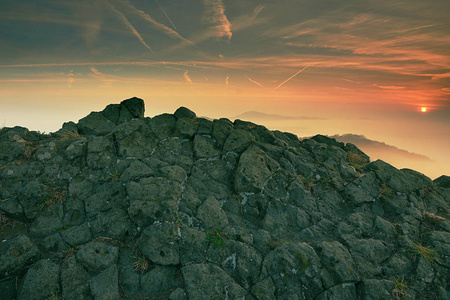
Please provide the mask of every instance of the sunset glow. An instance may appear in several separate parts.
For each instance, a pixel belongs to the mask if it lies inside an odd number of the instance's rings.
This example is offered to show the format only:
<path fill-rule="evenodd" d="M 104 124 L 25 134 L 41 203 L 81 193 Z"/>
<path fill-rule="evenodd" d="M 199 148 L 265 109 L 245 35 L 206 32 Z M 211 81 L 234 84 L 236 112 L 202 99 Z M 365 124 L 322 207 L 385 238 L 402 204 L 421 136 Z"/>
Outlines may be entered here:
<path fill-rule="evenodd" d="M 271 128 L 289 131 L 301 136 L 320 134 L 359 134 L 428 156 L 439 163 L 440 169 L 429 176 L 450 172 L 450 159 L 443 149 L 450 149 L 450 33 L 448 26 L 449 0 L 368 1 L 293 0 L 279 1 L 258 0 L 240 1 L 208 0 L 174 1 L 115 0 L 43 1 L 0 1 L 0 104 L 0 125 L 7 126 L 19 125 L 46 132 L 58 130 L 64 121 L 76 121 L 92 111 L 103 109 L 105 105 L 135 96 L 146 100 L 148 116 L 174 111 L 180 106 L 187 106 L 201 116 L 232 118 L 246 111 L 256 111 L 284 116 L 282 122 L 258 121 Z"/>

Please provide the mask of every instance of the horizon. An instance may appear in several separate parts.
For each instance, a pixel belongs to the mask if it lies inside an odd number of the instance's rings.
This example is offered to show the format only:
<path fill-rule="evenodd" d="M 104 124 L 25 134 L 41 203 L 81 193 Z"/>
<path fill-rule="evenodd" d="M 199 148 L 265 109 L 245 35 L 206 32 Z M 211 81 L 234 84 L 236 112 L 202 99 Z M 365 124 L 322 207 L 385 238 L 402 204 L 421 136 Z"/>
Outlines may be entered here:
<path fill-rule="evenodd" d="M 232 118 L 249 111 L 288 117 L 280 120 L 266 120 L 261 124 L 268 128 L 291 132 L 299 136 L 357 134 L 415 153 L 427 156 L 439 164 L 432 174 L 448 175 L 450 171 L 450 86 L 450 33 L 447 29 L 450 2 L 439 0 L 427 1 L 347 1 L 343 4 L 328 0 L 314 2 L 289 0 L 284 2 L 203 0 L 199 1 L 83 0 L 75 2 L 22 0 L 0 3 L 0 127 L 24 126 L 32 130 L 51 132 L 59 129 L 64 121 L 76 121 L 93 111 L 100 111 L 107 105 L 135 96 L 146 100 L 146 116 L 171 113 L 181 106 L 188 107 L 200 116 Z"/>

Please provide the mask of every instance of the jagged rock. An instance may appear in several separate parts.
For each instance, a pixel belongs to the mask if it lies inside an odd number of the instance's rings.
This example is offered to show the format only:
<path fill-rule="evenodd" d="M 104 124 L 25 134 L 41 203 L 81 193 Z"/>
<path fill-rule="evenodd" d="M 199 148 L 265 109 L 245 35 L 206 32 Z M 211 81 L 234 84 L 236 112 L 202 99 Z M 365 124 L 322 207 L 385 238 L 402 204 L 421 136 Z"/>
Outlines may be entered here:
<path fill-rule="evenodd" d="M 48 298 L 58 294 L 60 291 L 60 287 L 59 283 L 60 277 L 60 266 L 46 259 L 42 259 L 34 264 L 28 271 L 23 280 L 23 284 L 19 290 L 17 299 L 32 300 L 36 299 L 36 300 Z"/>
<path fill-rule="evenodd" d="M 192 111 L 185 107 L 180 107 L 174 112 L 174 116 L 178 119 L 183 118 L 191 119 L 195 119 L 196 118 L 196 114 Z"/>
<path fill-rule="evenodd" d="M 117 247 L 111 246 L 107 244 L 99 242 L 91 242 L 84 245 L 76 254 L 76 258 L 79 263 L 85 268 L 86 268 L 91 275 L 95 275 L 104 270 L 110 266 L 117 263 L 118 256 L 119 250 Z"/>
<path fill-rule="evenodd" d="M 245 150 L 251 145 L 255 142 L 255 137 L 249 132 L 241 129 L 237 129 L 232 132 L 228 137 L 225 142 L 223 149 L 223 154 L 230 152 L 241 153 Z"/>
<path fill-rule="evenodd" d="M 222 209 L 220 204 L 217 199 L 211 196 L 207 198 L 205 202 L 198 208 L 197 218 L 203 222 L 208 229 L 223 228 L 229 224 L 228 219 L 226 213 Z"/>
<path fill-rule="evenodd" d="M 175 224 L 165 223 L 157 223 L 150 226 L 143 231 L 141 236 L 139 239 L 139 248 L 145 256 L 154 262 L 161 265 L 176 265 L 180 262 L 178 239 L 179 241 L 179 234 L 177 226 Z"/>
<path fill-rule="evenodd" d="M 39 251 L 35 244 L 25 235 L 20 235 L 10 240 L 1 243 L 0 270 L 0 275 L 5 276 L 13 275 L 20 271 L 26 264 L 31 262 L 39 256 Z"/>
<path fill-rule="evenodd" d="M 62 265 L 61 270 L 61 278 L 62 294 L 65 299 L 81 299 L 79 300 L 86 299 L 90 296 L 89 289 L 89 282 L 91 277 L 84 269 L 81 265 L 77 263 L 74 256 L 69 256 L 66 260 Z"/>
<path fill-rule="evenodd" d="M 223 270 L 214 264 L 207 263 L 205 264 L 194 264 L 188 265 L 182 268 L 182 273 L 187 289 L 187 293 L 190 299 L 202 299 L 206 300 L 213 299 L 235 299 L 244 298 L 247 292 L 240 286 Z"/>
<path fill-rule="evenodd" d="M 0 129 L 0 298 L 7 300 L 31 298 L 102 299 L 321 299 L 448 299 L 450 290 L 450 190 L 447 175 L 433 181 L 422 174 L 408 169 L 399 170 L 381 160 L 373 162 L 354 145 L 341 143 L 321 135 L 301 140 L 291 133 L 269 130 L 261 125 L 239 120 L 197 118 L 195 113 L 186 108 L 180 108 L 175 113 L 146 118 L 143 99 L 132 98 L 90 114 L 77 123 L 65 123 L 58 132 L 45 135 L 20 127 Z"/>
<path fill-rule="evenodd" d="M 435 185 L 439 186 L 440 187 L 446 188 L 450 188 L 450 176 L 448 176 L 442 175 L 433 181 Z"/>
<path fill-rule="evenodd" d="M 109 299 L 119 299 L 119 292 L 118 283 L 119 285 L 118 276 L 118 269 L 116 264 L 113 264 L 106 269 L 95 276 L 91 278 L 90 284 L 90 288 L 92 296 L 96 299 L 106 300 Z"/>
<path fill-rule="evenodd" d="M 250 148 L 241 155 L 235 177 L 235 190 L 240 193 L 242 192 L 255 193 L 261 192 L 264 186 L 264 184 L 278 168 L 279 164 L 258 148 Z"/>

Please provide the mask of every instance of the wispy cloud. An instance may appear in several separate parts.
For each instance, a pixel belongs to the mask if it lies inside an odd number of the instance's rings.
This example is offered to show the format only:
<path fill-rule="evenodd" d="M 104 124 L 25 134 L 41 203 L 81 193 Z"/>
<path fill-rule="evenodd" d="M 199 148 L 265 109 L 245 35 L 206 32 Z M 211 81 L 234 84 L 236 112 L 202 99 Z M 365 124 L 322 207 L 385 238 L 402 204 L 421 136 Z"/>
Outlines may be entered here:
<path fill-rule="evenodd" d="M 226 87 L 229 87 L 229 76 L 230 78 L 229 74 L 225 79 L 225 83 Z"/>
<path fill-rule="evenodd" d="M 232 36 L 231 27 L 231 23 L 228 21 L 223 4 L 221 0 L 202 0 L 205 8 L 203 14 L 202 20 L 213 25 L 214 35 L 219 38 L 224 37 L 230 40 Z"/>
<path fill-rule="evenodd" d="M 261 87 L 265 87 L 262 85 L 258 82 L 250 78 L 246 75 L 244 76 L 251 82 Z"/>
<path fill-rule="evenodd" d="M 112 10 L 118 15 L 120 19 L 132 32 L 138 39 L 142 45 L 152 52 L 154 54 L 156 54 L 153 50 L 144 40 L 140 34 L 135 28 L 129 21 L 124 14 L 115 8 L 114 5 L 107 0 L 105 0 L 109 5 Z"/>
<path fill-rule="evenodd" d="M 192 81 L 188 74 L 188 71 L 185 71 L 183 76 L 186 82 L 191 83 L 192 83 Z"/>
<path fill-rule="evenodd" d="M 134 7 L 132 4 L 127 1 L 119 0 L 120 2 L 119 3 L 123 4 L 129 11 L 137 15 L 148 22 L 154 28 L 162 32 L 170 37 L 174 39 L 178 39 L 189 44 L 193 44 L 192 42 L 188 40 L 183 37 L 176 31 L 175 32 L 176 28 L 173 24 L 169 17 L 166 15 L 170 22 L 173 26 L 175 30 L 172 29 L 163 24 L 158 22 L 155 20 L 147 13 Z M 159 1 L 158 4 L 159 6 Z M 160 7 L 162 10 L 161 6 Z"/>
<path fill-rule="evenodd" d="M 68 88 L 71 88 L 72 87 L 72 83 L 75 81 L 74 76 L 73 70 L 70 70 L 70 71 L 67 76 L 67 80 Z"/>
<path fill-rule="evenodd" d="M 232 25 L 233 31 L 238 31 L 264 22 L 264 19 L 260 18 L 257 18 L 261 11 L 264 9 L 265 5 L 258 5 L 252 12 L 251 14 L 246 14 L 238 17 L 232 20 Z"/>
<path fill-rule="evenodd" d="M 90 67 L 90 71 L 93 72 L 89 75 L 92 77 L 100 81 L 103 84 L 99 87 L 111 87 L 113 82 L 120 79 L 117 78 L 115 79 L 106 75 L 101 72 L 96 68 L 92 67 Z"/>

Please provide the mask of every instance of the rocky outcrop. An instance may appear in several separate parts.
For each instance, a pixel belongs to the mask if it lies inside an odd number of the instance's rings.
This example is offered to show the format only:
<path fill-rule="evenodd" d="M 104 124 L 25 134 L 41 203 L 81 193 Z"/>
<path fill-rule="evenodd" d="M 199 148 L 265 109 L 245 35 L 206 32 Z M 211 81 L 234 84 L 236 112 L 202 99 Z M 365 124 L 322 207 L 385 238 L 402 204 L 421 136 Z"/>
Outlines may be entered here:
<path fill-rule="evenodd" d="M 91 114 L 77 122 L 65 123 L 61 130 L 47 136 L 21 127 L 3 128 L 0 132 L 0 299 L 6 299 L 299 299 L 450 299 L 450 197 L 449 178 L 445 176 L 433 181 L 422 174 L 408 169 L 399 170 L 382 161 L 372 161 L 357 148 L 320 135 L 302 141 L 292 134 L 271 130 L 249 122 L 198 118 L 194 112 L 182 107 L 173 114 L 165 114 L 151 118 L 144 117 L 144 102 L 136 97 Z"/>

